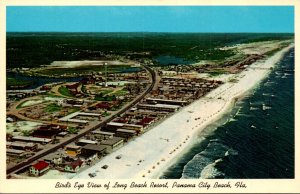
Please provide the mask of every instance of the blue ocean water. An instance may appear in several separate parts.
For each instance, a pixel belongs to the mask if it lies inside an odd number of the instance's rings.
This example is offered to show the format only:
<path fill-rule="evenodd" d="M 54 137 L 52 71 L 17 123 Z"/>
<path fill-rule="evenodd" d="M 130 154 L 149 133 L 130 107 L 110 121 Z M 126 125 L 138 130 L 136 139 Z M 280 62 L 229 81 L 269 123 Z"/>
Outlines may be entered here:
<path fill-rule="evenodd" d="M 239 178 L 294 178 L 295 151 L 294 147 L 295 143 L 294 128 L 294 50 L 292 49 L 287 53 L 272 71 L 248 96 L 237 102 L 233 110 L 225 115 L 221 120 L 210 126 L 198 135 L 197 141 L 190 150 L 183 155 L 175 164 L 167 169 L 160 178 L 164 179 L 193 178 L 191 179 L 206 178 L 228 178 L 232 179 Z"/>

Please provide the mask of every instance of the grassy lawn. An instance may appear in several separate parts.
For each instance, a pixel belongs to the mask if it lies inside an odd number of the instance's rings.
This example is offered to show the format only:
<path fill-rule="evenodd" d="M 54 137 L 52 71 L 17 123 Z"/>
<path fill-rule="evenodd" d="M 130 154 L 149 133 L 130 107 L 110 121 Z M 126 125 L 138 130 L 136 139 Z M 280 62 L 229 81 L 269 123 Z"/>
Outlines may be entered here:
<path fill-rule="evenodd" d="M 101 90 L 100 93 L 104 96 L 114 91 L 110 89 L 106 89 L 108 90 Z"/>
<path fill-rule="evenodd" d="M 23 104 L 28 101 L 25 101 L 17 105 L 16 109 L 18 109 L 22 108 Z"/>
<path fill-rule="evenodd" d="M 101 101 L 112 101 L 116 100 L 116 96 L 112 95 L 113 96 L 106 96 L 96 95 L 94 99 L 94 100 Z"/>
<path fill-rule="evenodd" d="M 65 96 L 72 97 L 74 97 L 70 92 L 65 86 L 61 86 L 58 90 L 59 93 Z"/>
<path fill-rule="evenodd" d="M 57 105 L 58 104 L 52 103 L 48 105 L 44 110 L 46 112 L 50 113 L 59 111 L 63 108 L 62 107 Z"/>
<path fill-rule="evenodd" d="M 127 94 L 130 92 L 128 90 L 124 89 L 120 90 L 119 90 L 114 93 L 114 95 L 118 96 L 122 96 Z"/>

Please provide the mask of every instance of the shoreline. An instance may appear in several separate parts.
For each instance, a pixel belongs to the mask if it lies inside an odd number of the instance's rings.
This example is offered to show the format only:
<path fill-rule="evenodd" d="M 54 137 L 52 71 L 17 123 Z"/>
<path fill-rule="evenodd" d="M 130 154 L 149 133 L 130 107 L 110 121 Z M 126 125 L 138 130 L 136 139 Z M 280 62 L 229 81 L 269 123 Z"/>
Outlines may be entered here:
<path fill-rule="evenodd" d="M 166 119 L 161 123 L 155 126 L 144 134 L 130 142 L 125 146 L 108 155 L 92 166 L 87 169 L 72 176 L 65 174 L 58 174 L 54 173 L 40 177 L 43 178 L 70 178 L 81 179 L 85 178 L 89 179 L 89 173 L 96 173 L 95 179 L 129 179 L 136 178 L 140 179 L 147 178 L 156 179 L 160 176 L 184 154 L 193 146 L 199 133 L 214 122 L 222 118 L 224 114 L 231 111 L 235 103 L 255 87 L 271 72 L 270 68 L 275 66 L 282 58 L 284 54 L 295 46 L 291 44 L 263 61 L 258 61 L 250 65 L 247 69 L 240 73 L 231 76 L 238 78 L 238 82 L 234 83 L 230 82 L 226 82 L 218 88 L 212 91 L 205 96 L 197 100 Z M 122 155 L 122 159 L 115 159 L 117 155 Z M 108 169 L 101 169 L 105 165 L 109 165 Z"/>
<path fill-rule="evenodd" d="M 212 119 L 209 123 L 197 129 L 198 133 L 202 132 L 204 128 L 208 127 L 214 122 L 221 120 L 225 114 L 231 112 L 237 102 L 241 100 L 250 92 L 257 87 L 262 80 L 266 79 L 272 70 L 267 70 L 265 73 L 254 85 L 243 92 L 232 97 L 232 98 L 223 112 L 220 112 L 220 113 L 217 117 Z M 177 162 L 177 158 L 179 158 L 187 152 L 194 144 L 197 137 L 194 137 L 189 143 L 177 156 L 175 156 L 174 161 L 170 161 L 170 163 L 166 164 L 166 168 L 164 171 L 158 172 L 151 177 L 152 178 L 157 179 L 162 175 L 163 175 L 166 170 L 171 166 Z M 274 60 L 277 60 L 272 62 L 274 63 L 269 65 L 271 65 L 271 67 L 277 66 L 276 65 L 288 51 L 295 47 L 294 46 L 293 44 L 292 44 L 287 47 L 279 51 L 272 56 L 266 59 L 263 63 L 264 63 L 269 60 L 273 57 L 277 57 L 279 58 Z M 257 63 L 256 61 L 256 63 L 249 65 L 251 66 Z M 243 72 L 239 73 L 242 74 Z"/>

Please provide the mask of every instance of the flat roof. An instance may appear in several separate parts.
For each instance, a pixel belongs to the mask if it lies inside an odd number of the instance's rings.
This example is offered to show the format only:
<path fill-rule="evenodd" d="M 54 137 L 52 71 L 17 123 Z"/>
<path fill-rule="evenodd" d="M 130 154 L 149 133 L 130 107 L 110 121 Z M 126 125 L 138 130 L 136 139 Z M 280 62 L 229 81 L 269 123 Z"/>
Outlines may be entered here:
<path fill-rule="evenodd" d="M 43 142 L 48 143 L 52 141 L 51 139 L 43 138 L 35 137 L 19 136 L 15 136 L 11 139 L 23 141 L 30 141 L 39 142 Z"/>
<path fill-rule="evenodd" d="M 6 151 L 7 153 L 20 154 L 24 153 L 26 151 L 21 150 L 11 149 L 6 149 Z"/>
<path fill-rule="evenodd" d="M 73 145 L 68 145 L 64 147 L 69 148 L 77 149 L 81 148 L 81 146 Z"/>
<path fill-rule="evenodd" d="M 103 151 L 107 149 L 107 147 L 103 145 L 96 145 L 92 144 L 88 144 L 82 147 L 82 149 L 88 150 L 99 151 Z"/>
<path fill-rule="evenodd" d="M 155 101 L 170 102 L 187 103 L 186 102 L 188 101 L 176 100 L 162 99 L 152 98 L 148 98 L 145 100 Z"/>
<path fill-rule="evenodd" d="M 121 127 L 124 126 L 124 123 L 113 122 L 110 122 L 106 124 L 109 125 Z"/>
<path fill-rule="evenodd" d="M 119 137 L 113 137 L 113 138 L 102 141 L 100 144 L 105 145 L 113 145 L 121 141 L 124 141 L 124 139 Z"/>
<path fill-rule="evenodd" d="M 157 104 L 153 105 L 149 104 L 138 104 L 138 106 L 148 107 L 163 108 L 167 108 L 176 109 L 182 107 L 178 105 L 174 105 L 162 104 Z"/>
<path fill-rule="evenodd" d="M 79 123 L 84 123 L 85 124 L 89 122 L 90 121 L 85 120 L 75 119 L 69 119 L 65 120 L 59 119 L 62 121 L 72 122 Z"/>
<path fill-rule="evenodd" d="M 136 134 L 136 131 L 134 130 L 124 129 L 123 128 L 115 130 L 118 132 L 122 132 L 129 133 Z"/>
<path fill-rule="evenodd" d="M 97 113 L 92 113 L 84 112 L 80 112 L 79 115 L 92 116 L 101 116 L 101 114 Z"/>
<path fill-rule="evenodd" d="M 94 134 L 98 134 L 105 135 L 114 135 L 114 133 L 112 132 L 108 132 L 96 130 L 91 132 Z"/>
<path fill-rule="evenodd" d="M 130 126 L 134 127 L 143 128 L 143 126 L 142 125 L 130 124 L 125 124 L 122 126 Z"/>
<path fill-rule="evenodd" d="M 30 143 L 26 142 L 6 142 L 7 147 L 8 146 L 12 146 L 25 147 L 32 147 L 36 145 L 37 144 L 35 144 L 31 142 Z"/>
<path fill-rule="evenodd" d="M 81 139 L 77 142 L 82 143 L 93 144 L 97 144 L 97 142 L 95 141 L 90 140 L 86 139 Z"/>

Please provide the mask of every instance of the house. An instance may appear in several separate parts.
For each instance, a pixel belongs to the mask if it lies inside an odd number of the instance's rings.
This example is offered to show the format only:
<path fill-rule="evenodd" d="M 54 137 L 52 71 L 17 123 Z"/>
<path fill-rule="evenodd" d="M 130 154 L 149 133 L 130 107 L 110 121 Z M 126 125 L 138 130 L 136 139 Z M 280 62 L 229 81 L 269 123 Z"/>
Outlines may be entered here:
<path fill-rule="evenodd" d="M 102 141 L 100 144 L 106 146 L 107 148 L 106 152 L 109 153 L 110 153 L 123 146 L 124 142 L 124 139 L 120 137 L 113 137 L 113 138 Z"/>
<path fill-rule="evenodd" d="M 83 163 L 83 161 L 79 159 L 76 160 L 70 163 L 66 164 L 66 165 L 64 169 L 66 172 L 78 172 L 81 167 Z"/>
<path fill-rule="evenodd" d="M 38 162 L 30 167 L 29 170 L 30 175 L 36 176 L 40 176 L 41 175 L 50 169 L 49 165 L 50 164 L 44 161 L 38 161 Z"/>

